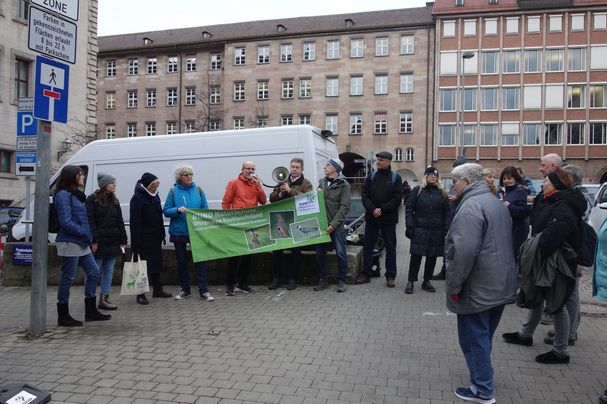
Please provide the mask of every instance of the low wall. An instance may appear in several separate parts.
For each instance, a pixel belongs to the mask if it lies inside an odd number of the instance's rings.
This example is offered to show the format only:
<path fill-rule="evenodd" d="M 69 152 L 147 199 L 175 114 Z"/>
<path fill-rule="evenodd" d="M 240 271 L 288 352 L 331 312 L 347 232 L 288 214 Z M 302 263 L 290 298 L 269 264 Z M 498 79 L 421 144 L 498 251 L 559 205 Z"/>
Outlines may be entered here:
<path fill-rule="evenodd" d="M 31 286 L 31 267 L 13 264 L 13 250 L 15 243 L 6 243 L 4 250 L 4 264 L 2 285 L 7 286 Z M 261 253 L 252 255 L 251 268 L 249 279 L 251 285 L 269 284 L 272 279 L 272 253 Z M 302 270 L 300 276 L 299 283 L 303 285 L 315 285 L 318 281 L 318 275 L 315 267 L 314 256 L 314 251 L 303 251 L 301 257 L 302 261 Z M 163 260 L 164 266 L 162 278 L 165 285 L 179 285 L 174 249 L 166 248 L 163 252 Z M 361 246 L 347 245 L 348 257 L 348 283 L 353 283 L 362 268 L 363 255 Z M 208 261 L 208 271 L 209 285 L 224 285 L 228 259 Z M 57 255 L 55 245 L 48 245 L 48 285 L 58 285 L 60 270 L 60 259 Z M 330 282 L 335 282 L 337 270 L 337 262 L 334 250 L 327 254 L 327 264 Z M 114 272 L 113 285 L 120 285 L 122 277 L 122 259 L 119 258 Z M 291 257 L 287 250 L 283 258 L 283 267 L 288 268 L 291 262 Z M 83 270 L 78 270 L 75 284 L 83 284 L 84 274 Z M 188 268 L 190 272 L 190 279 L 195 282 L 192 263 L 190 262 Z M 127 251 L 127 256 L 130 257 L 130 251 Z M 21 246 L 25 243 L 17 243 Z"/>

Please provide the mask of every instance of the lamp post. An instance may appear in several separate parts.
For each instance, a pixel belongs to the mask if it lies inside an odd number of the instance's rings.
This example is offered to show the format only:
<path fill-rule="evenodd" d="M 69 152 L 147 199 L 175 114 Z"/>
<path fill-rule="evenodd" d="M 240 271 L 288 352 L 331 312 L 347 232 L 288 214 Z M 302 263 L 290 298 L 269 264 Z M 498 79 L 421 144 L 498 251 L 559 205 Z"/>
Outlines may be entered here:
<path fill-rule="evenodd" d="M 465 60 L 473 58 L 476 54 L 473 52 L 463 52 L 461 55 L 460 83 L 460 104 L 461 110 L 460 115 L 460 121 L 458 137 L 456 140 L 456 158 L 460 156 L 460 145 L 463 139 L 464 131 L 464 74 Z M 463 156 L 463 149 L 461 149 Z"/>
<path fill-rule="evenodd" d="M 62 155 L 70 151 L 73 143 L 71 139 L 66 136 L 62 142 L 61 143 L 62 149 L 58 150 L 57 155 L 57 160 L 59 161 Z"/>

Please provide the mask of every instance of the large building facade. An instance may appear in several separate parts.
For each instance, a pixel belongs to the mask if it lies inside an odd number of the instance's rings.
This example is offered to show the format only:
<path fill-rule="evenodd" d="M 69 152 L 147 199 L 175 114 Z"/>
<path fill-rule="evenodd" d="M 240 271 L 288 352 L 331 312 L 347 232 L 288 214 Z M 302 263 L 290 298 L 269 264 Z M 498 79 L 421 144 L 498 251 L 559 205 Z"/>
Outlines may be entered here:
<path fill-rule="evenodd" d="M 434 28 L 431 3 L 428 7 L 349 14 L 251 22 L 103 37 L 99 38 L 97 121 L 99 138 L 165 135 L 202 131 L 299 124 L 309 124 L 333 131 L 341 157 L 346 164 L 346 174 L 353 177 L 365 175 L 364 161 L 381 149 L 394 153 L 393 168 L 415 183 L 431 158 L 433 87 Z"/>
<path fill-rule="evenodd" d="M 521 166 L 530 177 L 540 177 L 538 159 L 548 153 L 557 153 L 563 157 L 565 163 L 578 165 L 583 169 L 586 182 L 602 182 L 607 180 L 607 50 L 607 0 L 557 0 L 553 1 L 519 0 L 436 0 L 432 9 L 436 24 L 436 89 L 432 156 L 440 170 L 449 170 L 457 155 L 464 153 L 469 160 L 500 170 L 506 166 Z"/>

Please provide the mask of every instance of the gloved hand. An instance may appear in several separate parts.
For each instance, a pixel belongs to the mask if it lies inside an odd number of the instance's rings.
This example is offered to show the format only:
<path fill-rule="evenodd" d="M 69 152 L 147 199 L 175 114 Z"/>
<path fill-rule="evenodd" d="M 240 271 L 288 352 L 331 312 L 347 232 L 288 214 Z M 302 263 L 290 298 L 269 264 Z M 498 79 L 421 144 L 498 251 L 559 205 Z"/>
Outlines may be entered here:
<path fill-rule="evenodd" d="M 412 239 L 414 236 L 415 231 L 414 227 L 407 227 L 405 232 L 405 236 L 410 239 Z"/>

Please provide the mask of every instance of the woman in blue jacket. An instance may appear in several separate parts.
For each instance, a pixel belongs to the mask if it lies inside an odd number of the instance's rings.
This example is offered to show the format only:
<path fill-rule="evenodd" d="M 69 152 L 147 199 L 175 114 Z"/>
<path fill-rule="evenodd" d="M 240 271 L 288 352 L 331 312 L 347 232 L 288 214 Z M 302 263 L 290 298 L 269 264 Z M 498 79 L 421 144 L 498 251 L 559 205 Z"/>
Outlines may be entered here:
<path fill-rule="evenodd" d="M 499 182 L 500 188 L 498 195 L 508 209 L 512 220 L 512 233 L 513 251 L 515 259 L 518 263 L 519 248 L 528 237 L 530 221 L 530 208 L 527 204 L 527 197 L 528 195 L 527 188 L 523 185 L 524 181 L 515 167 L 510 166 L 504 168 L 501 173 Z"/>
<path fill-rule="evenodd" d="M 60 279 L 57 296 L 58 326 L 82 326 L 82 322 L 71 317 L 69 313 L 69 306 L 70 288 L 74 280 L 77 267 L 82 266 L 86 274 L 85 287 L 85 321 L 92 321 L 109 320 L 111 316 L 100 313 L 96 307 L 96 286 L 99 275 L 99 270 L 90 248 L 92 244 L 93 239 L 89 224 L 85 205 L 86 197 L 80 188 L 84 187 L 85 175 L 81 167 L 70 165 L 63 167 L 55 189 L 53 201 L 60 227 L 56 239 L 56 250 L 61 259 L 61 268 Z"/>
<path fill-rule="evenodd" d="M 174 243 L 181 288 L 181 292 L 175 296 L 176 301 L 191 296 L 191 289 L 189 276 L 187 268 L 187 245 L 190 241 L 185 213 L 189 209 L 208 209 L 208 204 L 203 190 L 193 182 L 193 167 L 186 164 L 180 164 L 175 169 L 175 183 L 168 195 L 164 207 L 164 215 L 170 219 L 169 229 L 170 241 Z M 201 299 L 208 301 L 214 300 L 208 289 L 207 266 L 205 262 L 194 263 L 197 275 L 197 282 Z"/>

